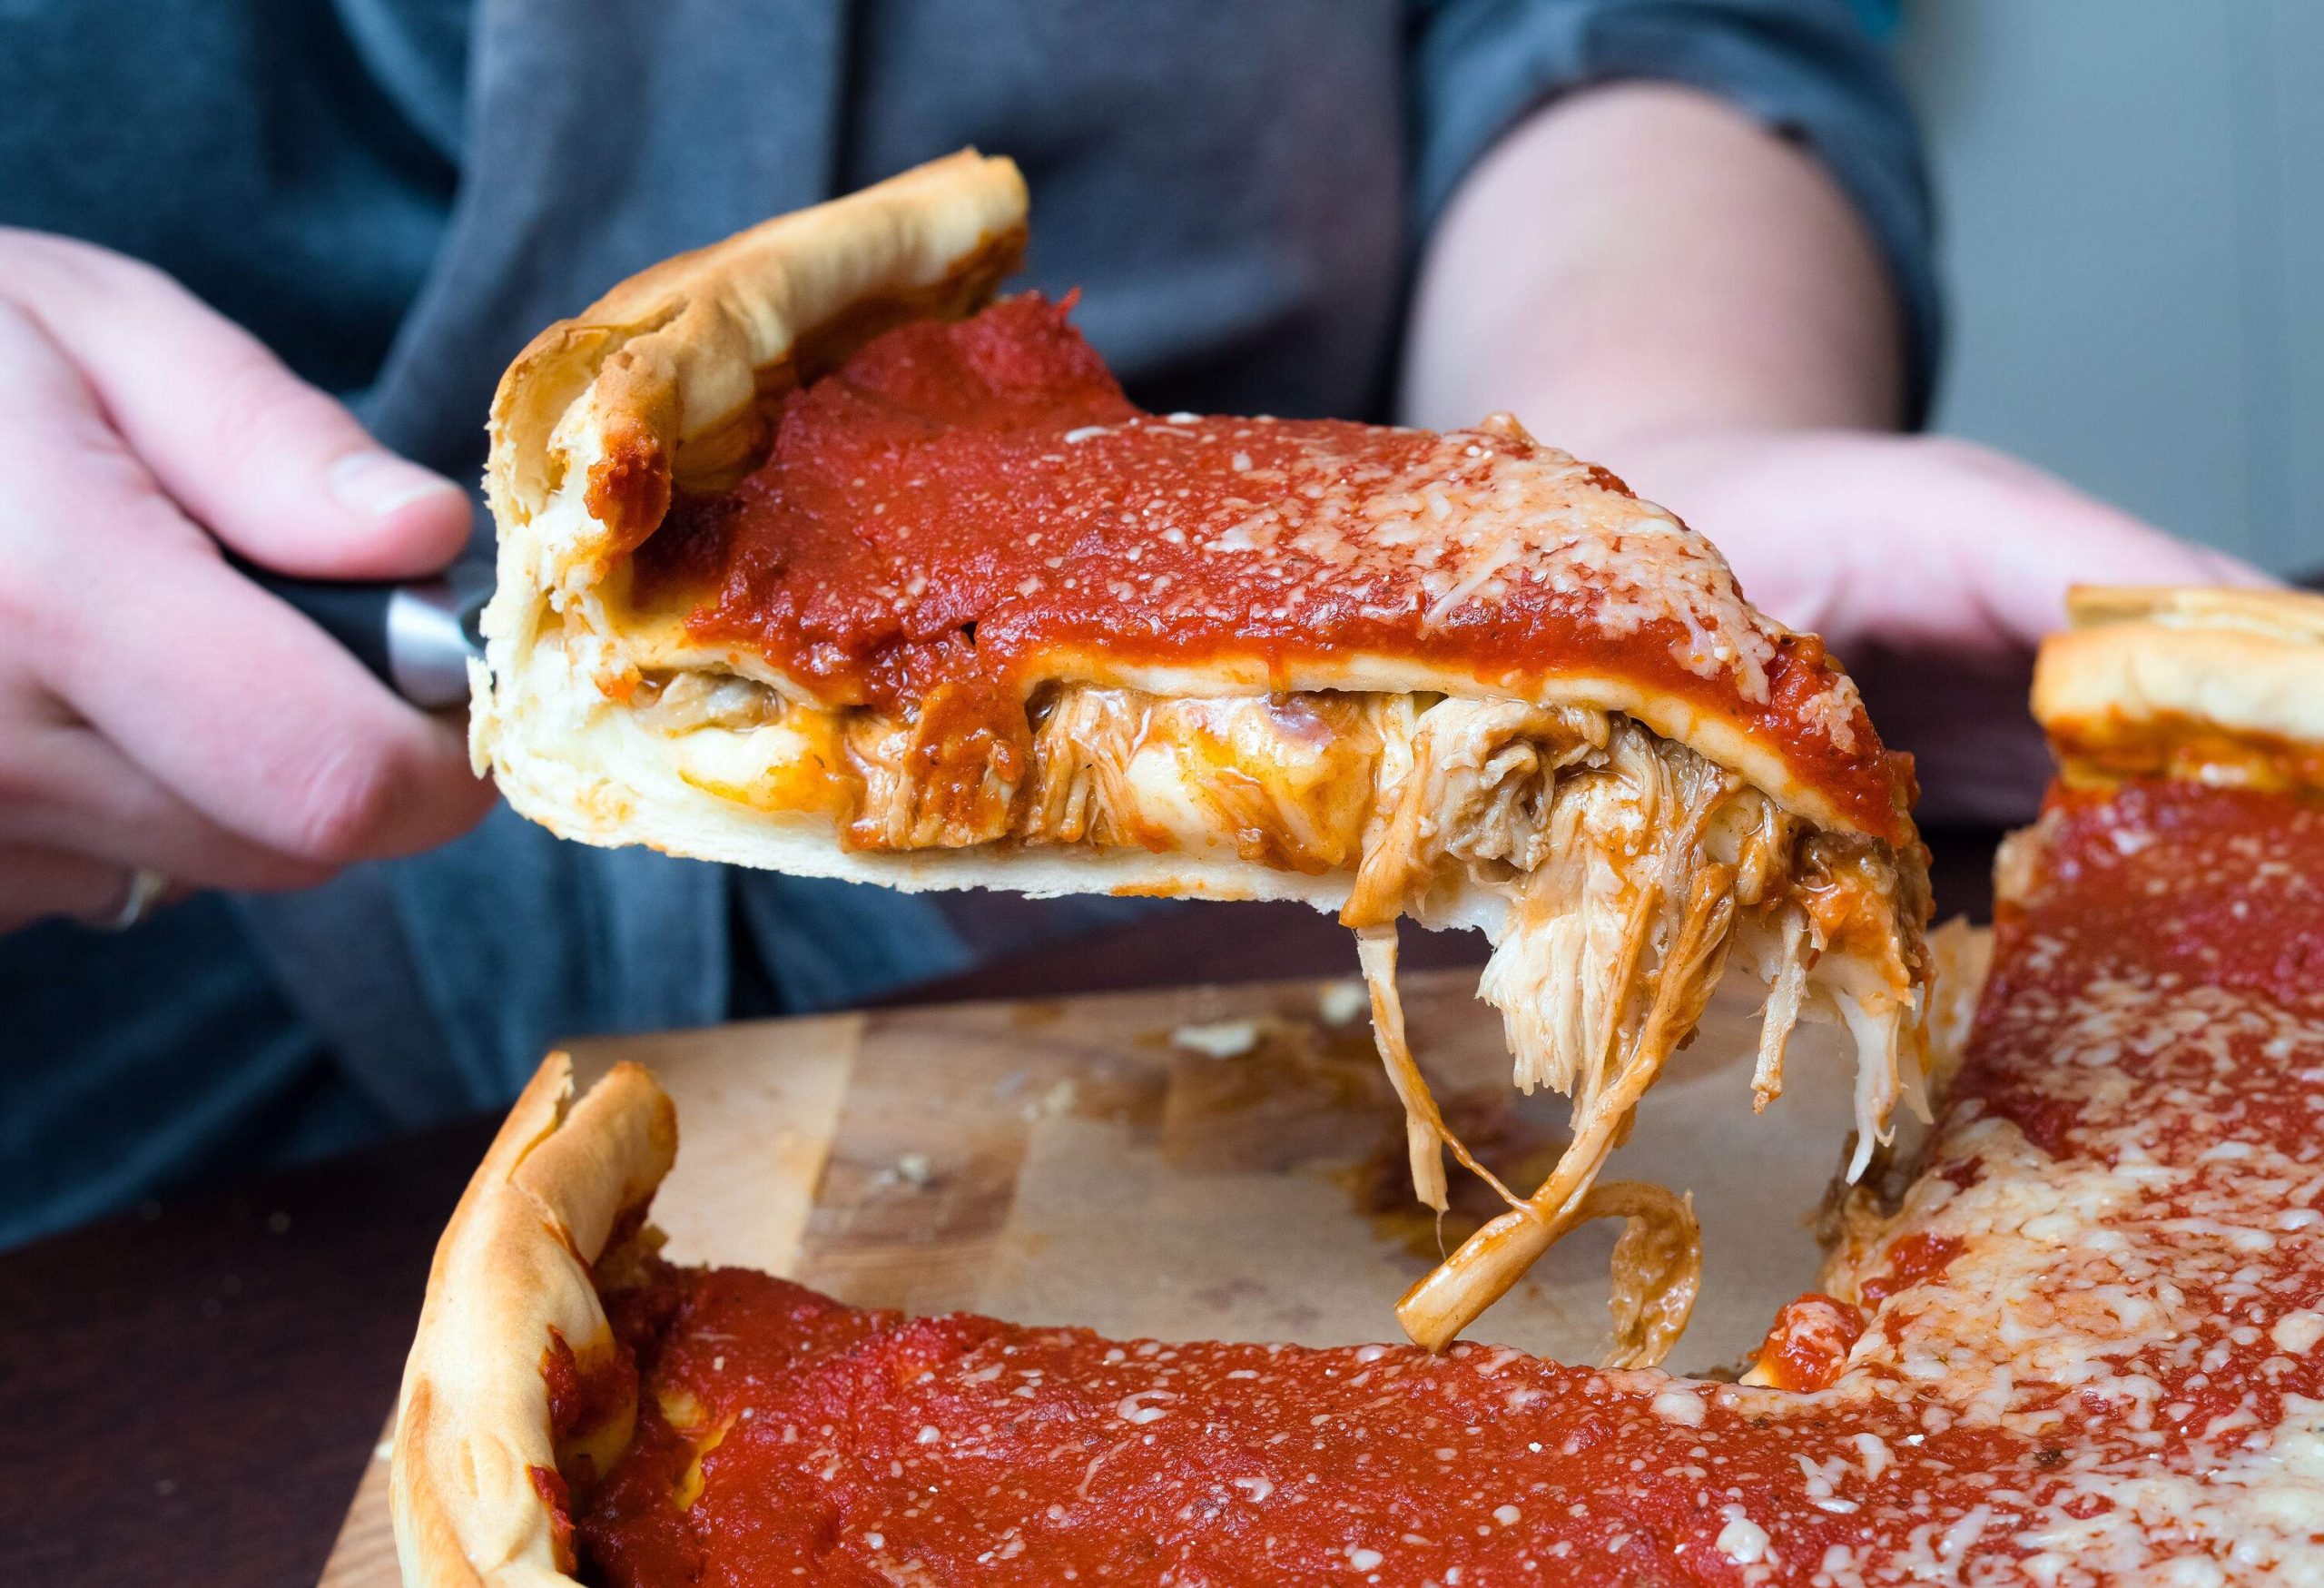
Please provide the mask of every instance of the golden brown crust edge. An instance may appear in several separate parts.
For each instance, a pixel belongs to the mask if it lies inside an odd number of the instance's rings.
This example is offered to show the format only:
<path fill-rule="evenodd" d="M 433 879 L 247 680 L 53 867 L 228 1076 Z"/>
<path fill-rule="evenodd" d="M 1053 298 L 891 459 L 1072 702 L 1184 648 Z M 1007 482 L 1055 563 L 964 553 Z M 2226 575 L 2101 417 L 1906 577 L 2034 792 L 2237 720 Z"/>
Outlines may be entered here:
<path fill-rule="evenodd" d="M 541 1367 L 557 1336 L 585 1362 L 612 1344 L 591 1268 L 613 1240 L 633 1229 L 676 1154 L 675 1108 L 642 1066 L 621 1063 L 575 1102 L 569 1059 L 552 1052 L 520 1095 L 460 1199 L 437 1248 L 399 1396 L 390 1475 L 390 1504 L 402 1579 L 411 1588 L 505 1588 L 571 1583 L 559 1565 L 554 1517 L 533 1484 L 532 1468 L 556 1469 L 547 1381 Z"/>
<path fill-rule="evenodd" d="M 891 323 L 879 313 L 962 312 L 987 298 L 1021 254 L 1027 208 L 1025 183 L 1013 163 L 967 149 L 841 199 L 770 220 L 721 242 L 661 262 L 622 282 L 581 314 L 542 330 L 504 373 L 492 402 L 487 495 L 505 534 L 539 512 L 574 464 L 590 469 L 591 495 L 621 539 L 635 544 L 657 525 L 673 483 L 729 484 L 757 461 L 753 449 L 764 439 L 756 399 L 788 383 L 793 360 L 819 339 L 835 339 L 839 354 Z M 605 444 L 601 457 L 568 459 L 560 430 L 577 409 L 587 409 Z"/>
<path fill-rule="evenodd" d="M 2285 589 L 2089 587 L 2073 589 L 2069 598 L 2070 630 L 2046 640 L 2037 659 L 2032 702 L 2070 780 L 2105 775 L 2201 776 L 2207 781 L 2313 784 L 2324 743 L 2324 597 Z"/>

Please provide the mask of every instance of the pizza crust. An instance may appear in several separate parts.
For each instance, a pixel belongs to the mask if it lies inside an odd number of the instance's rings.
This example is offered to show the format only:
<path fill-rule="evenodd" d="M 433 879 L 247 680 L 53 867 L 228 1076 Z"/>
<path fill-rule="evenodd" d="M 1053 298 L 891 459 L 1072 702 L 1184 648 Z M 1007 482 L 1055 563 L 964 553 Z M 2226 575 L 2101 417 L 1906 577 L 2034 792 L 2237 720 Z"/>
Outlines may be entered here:
<path fill-rule="evenodd" d="M 777 217 L 718 243 L 669 259 L 622 282 L 581 314 L 542 330 L 505 372 L 492 401 L 487 492 L 503 531 L 525 528 L 578 469 L 614 467 L 657 477 L 638 486 L 643 494 L 742 471 L 757 460 L 735 449 L 761 397 L 799 378 L 804 354 L 832 361 L 903 318 L 948 310 L 956 314 L 983 301 L 1019 261 L 1025 236 L 1027 192 L 1014 163 L 965 150 L 841 200 Z"/>
<path fill-rule="evenodd" d="M 613 1345 L 592 1268 L 636 1226 L 676 1153 L 675 1109 L 642 1066 L 619 1063 L 576 1102 L 569 1058 L 551 1052 L 517 1100 L 459 1201 L 436 1251 L 398 1403 L 389 1501 L 404 1581 L 417 1588 L 504 1588 L 570 1583 L 558 1560 L 556 1520 L 534 1484 L 533 1469 L 557 1470 L 544 1360 L 560 1336 L 584 1363 Z"/>
<path fill-rule="evenodd" d="M 2324 656 L 2324 597 L 2283 589 L 2077 587 L 2068 597 L 2072 630 L 2045 641 L 2036 664 L 2032 710 L 2068 756 L 2188 725 L 2304 745 L 2324 746 L 2324 692 L 2316 688 L 2319 656 Z"/>

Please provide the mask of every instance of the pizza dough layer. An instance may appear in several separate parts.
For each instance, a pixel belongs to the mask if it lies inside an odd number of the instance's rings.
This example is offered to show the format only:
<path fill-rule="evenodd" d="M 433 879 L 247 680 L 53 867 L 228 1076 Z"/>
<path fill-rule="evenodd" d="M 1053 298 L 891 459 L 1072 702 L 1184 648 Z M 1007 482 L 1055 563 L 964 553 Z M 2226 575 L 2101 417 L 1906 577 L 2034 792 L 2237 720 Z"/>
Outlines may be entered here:
<path fill-rule="evenodd" d="M 596 1281 L 620 1268 L 606 1260 L 631 1243 L 677 1149 L 675 1108 L 640 1066 L 621 1063 L 576 1103 L 569 1059 L 558 1052 L 547 1058 L 499 1129 L 438 1243 L 399 1400 L 389 1497 L 399 1555 L 408 1584 L 507 1586 L 569 1583 L 570 1548 L 558 1509 L 560 1447 L 553 1425 L 549 1365 L 560 1356 L 578 1373 L 603 1374 L 615 1355 Z M 598 1439 L 626 1442 L 628 1423 L 600 1421 Z"/>
<path fill-rule="evenodd" d="M 2064 1583 L 2324 1582 L 2324 997 L 2310 970 L 2324 955 L 2324 809 L 2295 791 L 2115 774 L 2068 783 L 2003 855 L 1994 962 L 1930 1148 L 1892 1208 L 1868 1189 L 1849 1198 L 1822 1291 L 1785 1307 L 1745 1384 L 1699 1384 L 1649 1371 L 1589 1371 L 1468 1346 L 1441 1357 L 1378 1346 L 1321 1359 L 1396 1388 L 1335 1412 L 1350 1435 L 1418 1452 L 1433 1386 L 1505 1391 L 1504 1415 L 1462 1420 L 1444 1487 L 1386 1535 L 1363 1492 L 1346 1493 L 1343 1559 L 1276 1563 L 1284 1582 L 1404 1563 L 1464 1583 L 1679 1579 L 1834 1584 L 1939 1580 Z M 552 1057 L 496 1142 L 440 1247 L 402 1398 L 393 1489 L 406 1580 L 417 1583 L 565 1583 L 575 1507 L 600 1536 L 588 1483 L 657 1442 L 699 1452 L 710 1429 L 758 1426 L 747 1382 L 734 1406 L 641 1401 L 632 1362 L 610 1346 L 603 1295 L 656 1282 L 648 1234 L 625 1239 L 670 1157 L 668 1104 L 639 1072 L 624 1070 L 567 1112 L 566 1066 Z M 1066 1417 L 1108 1449 L 1152 1430 L 1161 1393 L 1205 1397 L 1206 1417 L 1173 1427 L 1175 1462 L 1144 1475 L 1163 1503 L 1143 1536 L 1248 1566 L 1267 1554 L 1264 1516 L 1221 1509 L 1297 1492 L 1295 1435 L 1316 1414 L 1282 1401 L 1250 1347 L 1124 1347 L 1102 1355 L 1124 1381 L 1060 1388 Z M 849 1327 L 874 1361 L 892 1338 L 915 1354 L 879 1412 L 938 1432 L 912 1462 L 944 1463 L 950 1417 L 988 1440 L 1017 1412 L 988 1355 L 1060 1353 L 1060 1367 L 1102 1342 L 964 1318 L 913 1327 L 873 1317 Z M 857 1565 L 1039 1582 L 1041 1527 L 1072 1525 L 1072 1511 L 1013 1519 L 955 1488 L 937 1527 L 839 1536 Z M 2324 685 L 2304 603 L 2189 593 L 2131 603 L 2192 634 L 2183 656 L 2242 635 L 2264 640 L 2276 683 Z M 2102 653 L 2081 648 L 2045 666 L 2044 721 L 2066 735 L 2086 717 L 2060 681 Z M 763 1497 L 718 1483 L 712 1450 L 691 1504 L 745 1527 Z M 832 1475 L 857 1431 L 831 1425 L 804 1450 Z M 2296 720 L 2255 712 L 2204 730 L 2286 732 Z M 2112 676 L 2138 665 L 2139 644 L 2116 628 Z M 1074 1453 L 1055 1440 L 1014 1457 L 1029 1467 Z M 682 1325 L 650 1346 L 645 1373 L 685 1340 Z M 1078 1468 L 1081 1492 L 1108 1482 L 1101 1463 Z M 2211 698 L 2171 685 L 2171 710 Z M 850 1500 L 879 1500 L 877 1472 Z"/>

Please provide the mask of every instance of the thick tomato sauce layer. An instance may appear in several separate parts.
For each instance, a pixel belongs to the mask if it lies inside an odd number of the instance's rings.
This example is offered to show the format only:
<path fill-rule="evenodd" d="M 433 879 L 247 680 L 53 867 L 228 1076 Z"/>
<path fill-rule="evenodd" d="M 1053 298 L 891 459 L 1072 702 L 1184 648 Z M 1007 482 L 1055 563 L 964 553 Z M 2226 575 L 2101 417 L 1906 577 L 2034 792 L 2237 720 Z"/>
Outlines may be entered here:
<path fill-rule="evenodd" d="M 1754 1494 L 1799 1476 L 1779 1440 L 1753 1438 L 1751 1418 L 1715 1407 L 1699 1393 L 1465 1344 L 1441 1358 L 1404 1346 L 1315 1351 L 1256 1345 L 1113 1343 L 1083 1330 L 1029 1330 L 968 1315 L 923 1319 L 852 1311 L 762 1273 L 717 1270 L 675 1277 L 636 1306 L 672 1316 L 656 1348 L 655 1384 L 684 1386 L 705 1426 L 725 1431 L 701 1462 L 701 1496 L 683 1514 L 671 1504 L 696 1448 L 656 1411 L 578 1530 L 606 1579 L 616 1583 L 1241 1582 L 1540 1582 L 1550 1570 L 1638 1582 L 1719 1575 L 1728 1516 L 1698 1499 L 1707 1484 Z M 1941 1439 L 1929 1459 L 1975 1468 L 1994 1459 L 1992 1435 L 1965 1429 Z M 1870 1423 L 1898 1442 L 1917 1431 L 1905 1408 L 1886 1408 Z"/>
<path fill-rule="evenodd" d="M 635 600 L 684 606 L 695 637 L 755 650 L 828 705 L 917 711 L 946 691 L 952 710 L 1020 732 L 1028 692 L 1087 655 L 1117 667 L 1248 662 L 1278 682 L 1364 654 L 1440 667 L 1491 688 L 1576 669 L 1601 671 L 1740 721 L 1866 832 L 1897 837 L 1910 791 L 1908 763 L 1888 754 L 1817 639 L 1776 629 L 1748 611 L 1717 554 L 1609 476 L 1502 432 L 1431 433 L 1336 421 L 1155 416 L 1134 406 L 1059 307 L 1031 295 L 1002 301 L 964 322 L 916 321 L 875 339 L 833 372 L 784 399 L 767 462 L 731 492 L 681 499 L 634 555 Z"/>

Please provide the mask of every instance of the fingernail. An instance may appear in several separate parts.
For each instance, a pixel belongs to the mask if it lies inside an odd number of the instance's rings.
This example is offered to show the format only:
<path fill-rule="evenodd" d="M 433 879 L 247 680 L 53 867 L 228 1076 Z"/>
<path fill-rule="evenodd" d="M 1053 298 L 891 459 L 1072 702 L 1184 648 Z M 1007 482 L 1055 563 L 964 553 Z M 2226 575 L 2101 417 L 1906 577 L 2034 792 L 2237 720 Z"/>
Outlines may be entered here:
<path fill-rule="evenodd" d="M 386 451 L 359 451 L 342 458 L 330 468 L 330 487 L 339 501 L 353 511 L 374 518 L 384 518 L 406 506 L 431 496 L 459 496 L 458 488 L 441 476 Z"/>

